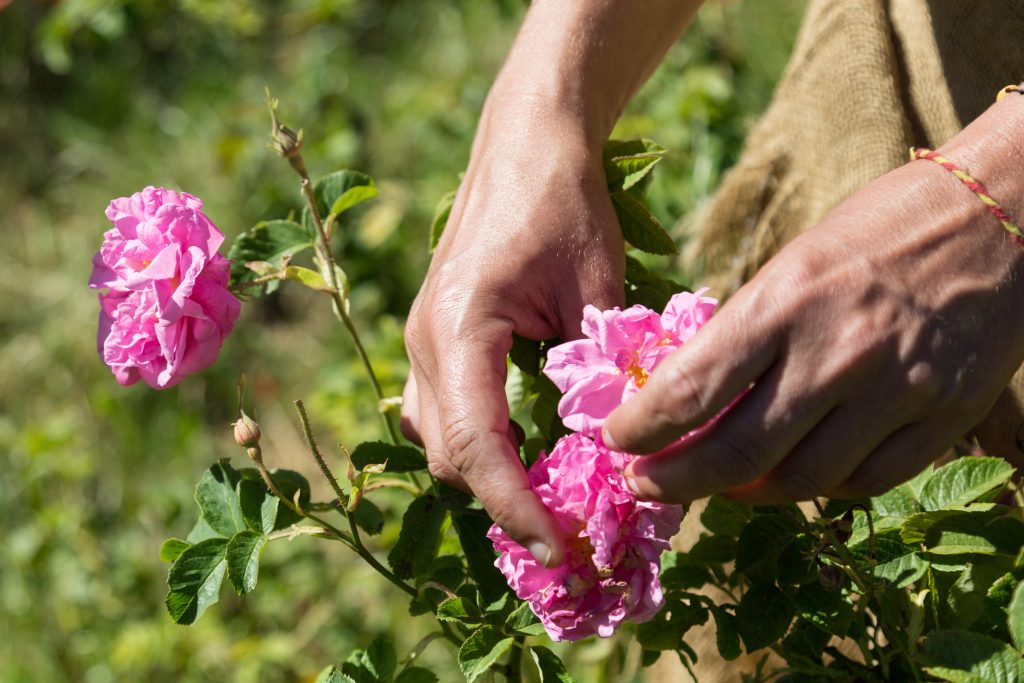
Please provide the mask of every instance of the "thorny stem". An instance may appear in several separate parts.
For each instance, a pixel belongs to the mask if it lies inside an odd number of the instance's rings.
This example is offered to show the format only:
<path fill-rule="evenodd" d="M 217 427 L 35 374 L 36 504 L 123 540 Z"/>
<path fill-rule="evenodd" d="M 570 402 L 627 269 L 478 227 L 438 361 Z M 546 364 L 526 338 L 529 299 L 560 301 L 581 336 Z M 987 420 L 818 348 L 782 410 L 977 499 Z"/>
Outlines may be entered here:
<path fill-rule="evenodd" d="M 300 186 L 314 224 L 317 230 L 316 249 L 332 289 L 331 295 L 333 300 L 335 313 L 348 332 L 369 378 L 378 400 L 383 400 L 385 396 L 369 357 L 347 309 L 338 281 L 336 264 L 322 217 L 320 215 L 311 181 L 302 164 L 301 168 L 293 164 L 301 178 Z M 381 415 L 393 443 L 400 444 L 399 438 L 391 422 L 386 415 Z M 301 160 L 301 154 L 297 153 L 294 155 Z"/>
<path fill-rule="evenodd" d="M 263 461 L 261 448 L 257 445 L 246 450 L 255 465 L 268 489 L 283 503 L 290 509 L 297 514 L 320 524 L 339 539 L 354 549 L 353 539 L 347 534 L 333 525 L 308 511 L 303 509 L 294 502 L 286 497 L 277 485 Z"/>
<path fill-rule="evenodd" d="M 313 457 L 320 469 L 322 474 L 331 486 L 335 493 L 339 501 L 339 507 L 346 497 L 335 476 L 323 458 L 317 446 L 307 414 L 302 400 L 299 399 L 294 401 L 308 446 Z"/>
<path fill-rule="evenodd" d="M 346 497 L 333 473 L 324 460 L 316 444 L 312 429 L 302 401 L 297 399 L 294 403 L 297 409 L 305 436 L 311 453 L 320 468 L 323 475 L 328 481 L 337 495 L 338 508 L 347 519 L 350 529 L 351 548 L 379 573 L 389 580 L 393 584 L 412 596 L 416 598 L 417 593 L 415 589 L 402 581 L 379 562 L 363 544 L 353 515 L 343 503 Z"/>

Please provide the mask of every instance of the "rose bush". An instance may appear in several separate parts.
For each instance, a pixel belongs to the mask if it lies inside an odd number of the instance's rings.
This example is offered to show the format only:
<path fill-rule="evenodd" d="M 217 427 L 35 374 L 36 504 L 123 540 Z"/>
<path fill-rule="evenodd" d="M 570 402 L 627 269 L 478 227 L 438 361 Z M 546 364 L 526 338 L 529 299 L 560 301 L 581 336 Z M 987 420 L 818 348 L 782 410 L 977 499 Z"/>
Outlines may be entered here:
<path fill-rule="evenodd" d="M 202 211 L 202 201 L 190 194 L 148 186 L 140 192 L 111 201 L 105 213 L 115 227 L 105 232 L 102 246 L 94 258 L 89 286 L 108 290 L 100 295 L 98 352 L 121 385 L 131 385 L 140 379 L 158 390 L 177 384 L 184 376 L 205 369 L 214 362 L 227 334 L 231 331 L 240 311 L 240 301 L 227 290 L 230 261 L 217 252 L 225 237 Z"/>

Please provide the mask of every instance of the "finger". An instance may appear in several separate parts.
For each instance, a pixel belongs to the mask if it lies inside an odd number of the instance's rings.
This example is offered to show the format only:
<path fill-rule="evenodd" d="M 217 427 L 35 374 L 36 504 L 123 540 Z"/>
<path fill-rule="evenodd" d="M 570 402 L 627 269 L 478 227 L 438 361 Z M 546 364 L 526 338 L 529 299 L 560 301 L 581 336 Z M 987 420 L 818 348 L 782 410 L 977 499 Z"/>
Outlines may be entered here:
<path fill-rule="evenodd" d="M 865 409 L 863 405 L 847 403 L 839 406 L 831 412 L 767 475 L 749 485 L 730 491 L 729 496 L 752 504 L 766 505 L 808 500 L 826 495 L 848 479 L 875 448 L 892 432 L 891 425 L 902 418 L 891 410 Z"/>
<path fill-rule="evenodd" d="M 420 406 L 419 393 L 415 376 L 415 372 L 411 369 L 403 391 L 400 424 L 400 430 L 406 439 L 420 446 L 424 445 L 419 429 L 420 419 Z"/>
<path fill-rule="evenodd" d="M 928 465 L 948 451 L 959 435 L 932 423 L 917 422 L 908 425 L 895 432 L 883 441 L 844 482 L 829 492 L 832 497 L 850 499 L 880 495 L 894 486 L 910 479 L 918 474 Z"/>
<path fill-rule="evenodd" d="M 418 424 L 427 458 L 429 472 L 437 480 L 471 494 L 470 488 L 460 474 L 450 462 L 443 443 L 437 405 L 432 389 L 428 382 L 417 383 L 419 390 L 419 415 Z"/>
<path fill-rule="evenodd" d="M 509 437 L 509 415 L 504 390 L 506 368 L 505 357 L 511 342 L 512 325 L 506 321 L 493 321 L 485 329 L 475 325 L 474 332 L 466 333 L 451 329 L 446 352 L 440 359 L 437 397 L 443 444 L 450 462 L 462 476 L 495 522 L 546 566 L 558 566 L 564 554 L 562 534 L 551 514 L 531 489 L 526 472 Z"/>
<path fill-rule="evenodd" d="M 641 390 L 610 414 L 604 424 L 603 435 L 605 443 L 615 450 L 631 453 L 653 453 L 711 419 L 759 378 L 776 360 L 780 345 L 779 334 L 743 313 L 734 313 L 727 307 L 714 317 L 691 339 L 664 360 Z"/>
<path fill-rule="evenodd" d="M 828 404 L 808 390 L 802 376 L 785 372 L 784 366 L 777 366 L 743 398 L 706 430 L 693 438 L 653 455 L 635 459 L 626 470 L 627 480 L 638 497 L 669 502 L 687 502 L 753 482 L 771 471 L 829 412 Z"/>

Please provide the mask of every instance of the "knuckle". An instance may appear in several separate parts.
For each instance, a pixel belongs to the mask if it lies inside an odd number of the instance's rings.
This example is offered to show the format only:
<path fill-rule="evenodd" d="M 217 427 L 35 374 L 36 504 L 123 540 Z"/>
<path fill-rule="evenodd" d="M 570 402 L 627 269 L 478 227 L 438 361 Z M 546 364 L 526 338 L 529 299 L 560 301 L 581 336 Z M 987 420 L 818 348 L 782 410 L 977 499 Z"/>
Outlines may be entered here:
<path fill-rule="evenodd" d="M 681 421 L 683 415 L 704 414 L 707 402 L 700 385 L 696 382 L 688 369 L 682 363 L 672 363 L 666 367 L 662 374 L 660 384 L 665 398 L 654 406 L 654 418 L 673 425 Z"/>
<path fill-rule="evenodd" d="M 471 426 L 466 418 L 460 417 L 447 422 L 444 426 L 442 433 L 442 440 L 451 466 L 460 473 L 466 473 L 472 466 L 477 444 L 481 438 L 482 434 Z"/>
<path fill-rule="evenodd" d="M 817 498 L 825 494 L 825 488 L 819 476 L 804 469 L 798 468 L 789 468 L 771 477 L 771 483 L 786 501 L 802 501 Z"/>
<path fill-rule="evenodd" d="M 713 449 L 713 458 L 716 468 L 731 481 L 746 483 L 756 480 L 765 474 L 766 468 L 763 461 L 763 449 L 755 439 L 738 430 L 733 430 L 719 436 L 715 441 Z"/>

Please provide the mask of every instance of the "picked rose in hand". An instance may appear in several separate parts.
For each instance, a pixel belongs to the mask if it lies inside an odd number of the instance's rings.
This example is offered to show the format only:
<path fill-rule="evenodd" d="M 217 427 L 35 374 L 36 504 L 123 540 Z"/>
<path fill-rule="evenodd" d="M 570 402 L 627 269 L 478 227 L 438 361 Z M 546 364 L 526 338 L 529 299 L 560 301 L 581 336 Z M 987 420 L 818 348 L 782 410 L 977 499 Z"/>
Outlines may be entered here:
<path fill-rule="evenodd" d="M 608 638 L 623 621 L 646 622 L 656 614 L 664 602 L 659 576 L 661 553 L 669 548 L 669 540 L 678 530 L 684 513 L 680 506 L 638 501 L 627 487 L 622 472 L 633 456 L 613 451 L 579 433 L 562 437 L 549 454 L 541 456 L 528 471 L 531 487 L 556 518 L 566 538 L 567 554 L 560 567 L 546 568 L 495 524 L 487 534 L 499 554 L 496 564 L 520 599 L 527 600 L 553 640 L 576 640 L 594 635 Z"/>
<path fill-rule="evenodd" d="M 105 232 L 103 244 L 94 258 L 89 287 L 108 290 L 100 295 L 98 352 L 121 385 L 130 385 L 141 379 L 157 390 L 173 386 L 185 376 L 211 366 L 240 312 L 240 301 L 227 290 L 230 261 L 217 252 L 225 237 L 202 211 L 202 202 L 192 195 L 163 188 L 148 187 L 137 193 L 111 201 L 105 212 L 115 227 Z"/>

